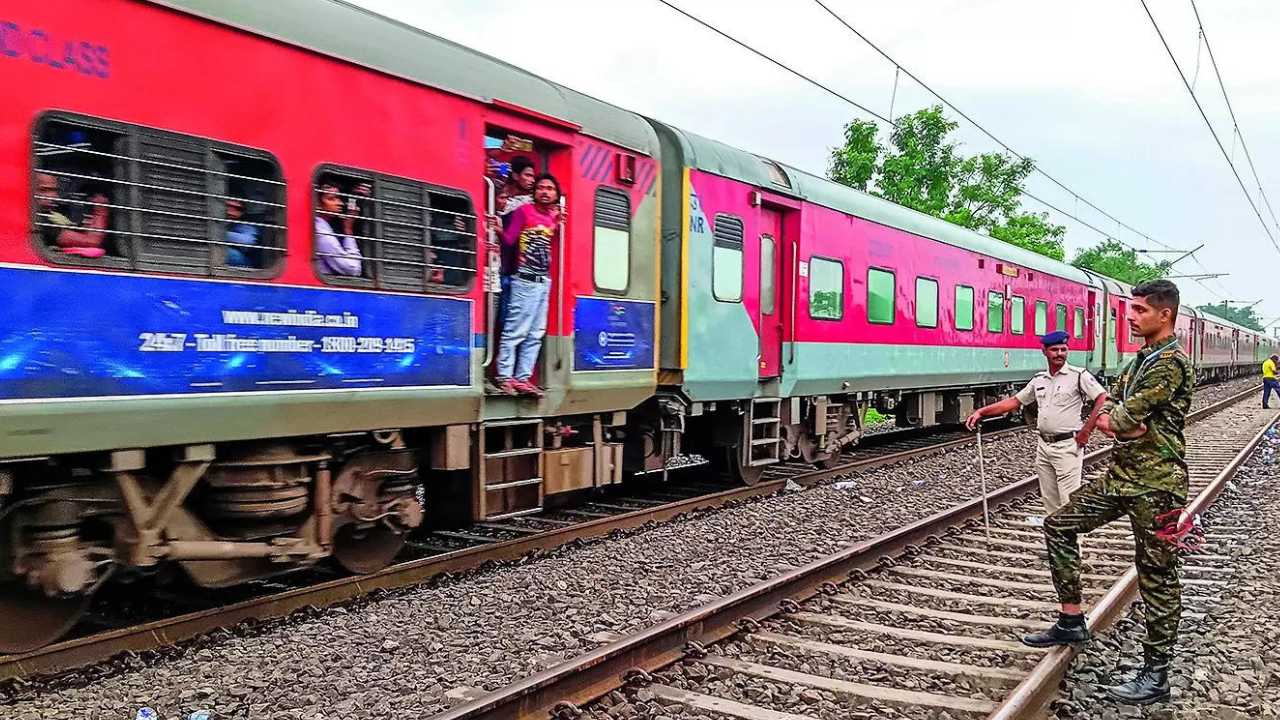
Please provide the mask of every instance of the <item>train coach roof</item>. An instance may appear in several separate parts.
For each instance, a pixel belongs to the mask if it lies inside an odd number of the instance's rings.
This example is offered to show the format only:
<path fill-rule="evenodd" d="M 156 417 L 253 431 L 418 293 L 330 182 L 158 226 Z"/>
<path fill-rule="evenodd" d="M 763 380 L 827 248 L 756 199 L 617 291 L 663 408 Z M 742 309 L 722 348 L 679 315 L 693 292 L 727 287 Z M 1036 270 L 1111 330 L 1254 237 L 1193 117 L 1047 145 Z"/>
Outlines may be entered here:
<path fill-rule="evenodd" d="M 1088 285 L 1099 286 L 1099 282 L 1078 268 L 961 227 L 952 223 L 876 197 L 780 163 L 773 163 L 783 169 L 790 183 L 790 188 L 779 185 L 772 178 L 765 159 L 717 141 L 705 138 L 650 119 L 660 131 L 665 130 L 677 141 L 685 166 L 750 184 L 888 226 L 982 254 L 1007 260 L 1020 266 Z"/>
<path fill-rule="evenodd" d="M 431 34 L 339 0 L 272 0 L 260 2 L 229 2 L 225 0 L 147 0 L 159 4 L 413 81 L 486 101 L 496 99 L 582 126 L 587 134 L 654 157 L 658 146 L 652 128 L 638 115 L 561 86 L 499 60 Z"/>

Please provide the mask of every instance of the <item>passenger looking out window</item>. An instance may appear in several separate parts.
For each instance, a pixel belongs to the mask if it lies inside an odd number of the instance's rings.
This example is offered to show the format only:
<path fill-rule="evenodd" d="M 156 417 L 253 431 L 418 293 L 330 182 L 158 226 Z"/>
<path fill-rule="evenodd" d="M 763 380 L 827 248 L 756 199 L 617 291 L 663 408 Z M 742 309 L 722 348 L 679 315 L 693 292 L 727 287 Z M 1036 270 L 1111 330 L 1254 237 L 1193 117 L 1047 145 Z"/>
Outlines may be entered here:
<path fill-rule="evenodd" d="M 498 389 L 507 395 L 527 394 L 540 397 L 543 393 L 531 380 L 545 335 L 550 291 L 550 272 L 554 243 L 558 240 L 564 215 L 558 206 L 562 189 L 553 175 L 545 174 L 537 177 L 533 191 L 533 201 L 514 210 L 500 241 L 505 251 L 503 274 L 511 274 L 509 306 L 499 348 L 497 378 Z"/>
<path fill-rule="evenodd" d="M 101 257 L 105 254 L 104 241 L 109 218 L 108 197 L 102 190 L 92 185 L 83 186 L 81 193 L 85 201 L 64 202 L 60 200 L 58 179 L 53 175 L 41 172 L 36 174 L 36 197 L 39 226 L 45 243 L 65 254 L 91 258 Z"/>
<path fill-rule="evenodd" d="M 316 252 L 320 273 L 356 277 L 362 276 L 362 256 L 359 244 L 355 238 L 355 220 L 362 215 L 363 209 L 357 196 L 370 197 L 373 190 L 368 183 L 357 183 L 344 203 L 342 190 L 335 181 L 323 181 L 318 190 L 318 211 L 315 218 Z"/>
<path fill-rule="evenodd" d="M 231 267 L 250 268 L 262 267 L 260 262 L 254 262 L 251 256 L 252 252 L 247 248 L 257 246 L 259 239 L 259 228 L 242 222 L 244 215 L 244 207 L 242 201 L 235 199 L 227 199 L 226 204 L 226 215 L 228 222 L 226 226 L 226 241 L 243 247 L 227 247 L 226 252 L 226 264 Z"/>

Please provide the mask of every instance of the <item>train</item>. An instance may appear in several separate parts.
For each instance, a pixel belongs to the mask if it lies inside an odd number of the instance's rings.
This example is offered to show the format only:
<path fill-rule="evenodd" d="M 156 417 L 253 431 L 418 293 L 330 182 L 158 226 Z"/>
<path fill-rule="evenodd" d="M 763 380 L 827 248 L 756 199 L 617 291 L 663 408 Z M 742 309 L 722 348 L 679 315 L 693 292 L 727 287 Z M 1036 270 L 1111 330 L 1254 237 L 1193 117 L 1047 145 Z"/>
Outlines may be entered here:
<path fill-rule="evenodd" d="M 0 118 L 0 273 L 7 319 L 0 333 L 0 616 L 0 652 L 31 651 L 65 634 L 108 580 L 180 573 L 196 588 L 221 588 L 330 561 L 353 573 L 373 572 L 392 562 L 413 529 L 480 521 L 499 523 L 638 477 L 663 477 L 680 458 L 699 456 L 739 482 L 757 483 L 768 466 L 788 459 L 829 467 L 858 442 L 873 407 L 905 427 L 952 423 L 1026 381 L 1044 365 L 1037 337 L 1051 330 L 1069 331 L 1070 360 L 1112 379 L 1140 347 L 1123 322 L 1129 290 L 1117 281 L 1027 251 L 568 89 L 457 44 L 336 0 L 13 0 L 0 11 L 0 65 L 6 79 L 6 111 Z M 485 384 L 495 353 L 500 286 L 489 234 L 506 171 L 515 156 L 526 156 L 563 186 L 564 227 L 553 253 L 547 334 L 536 375 L 545 397 L 494 395 Z M 1177 331 L 1202 380 L 1246 374 L 1277 349 L 1277 340 L 1185 307 Z M 345 224 L 356 246 L 345 264 L 330 263 L 331 223 Z"/>

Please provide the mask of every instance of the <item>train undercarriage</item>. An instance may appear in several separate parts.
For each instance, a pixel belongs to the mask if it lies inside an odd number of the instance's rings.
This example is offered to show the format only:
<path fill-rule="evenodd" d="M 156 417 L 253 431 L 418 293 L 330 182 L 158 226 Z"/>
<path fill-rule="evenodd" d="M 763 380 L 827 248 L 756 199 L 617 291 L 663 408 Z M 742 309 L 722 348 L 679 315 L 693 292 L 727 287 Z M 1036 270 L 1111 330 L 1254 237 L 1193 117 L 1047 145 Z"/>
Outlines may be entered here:
<path fill-rule="evenodd" d="M 113 451 L 0 462 L 0 617 L 0 653 L 26 652 L 58 639 L 76 624 L 96 591 L 112 578 L 171 580 L 176 568 L 194 588 L 222 588 L 330 561 L 351 573 L 374 573 L 391 563 L 416 527 L 439 529 L 530 514 L 639 476 L 666 475 L 683 458 L 702 457 L 721 474 L 745 484 L 759 484 L 770 466 L 785 461 L 831 467 L 864 436 L 869 409 L 893 416 L 901 428 L 961 423 L 974 407 L 1006 395 L 1008 387 L 982 389 L 882 392 L 693 403 L 677 390 L 662 391 L 631 411 L 312 437 Z"/>

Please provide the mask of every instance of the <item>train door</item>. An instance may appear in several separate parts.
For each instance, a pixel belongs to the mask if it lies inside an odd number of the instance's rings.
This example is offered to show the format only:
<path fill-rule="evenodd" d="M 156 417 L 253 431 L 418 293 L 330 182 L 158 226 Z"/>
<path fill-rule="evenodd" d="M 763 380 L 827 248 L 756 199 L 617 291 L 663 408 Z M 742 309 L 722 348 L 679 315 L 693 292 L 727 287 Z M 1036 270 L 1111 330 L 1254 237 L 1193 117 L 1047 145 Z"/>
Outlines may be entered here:
<path fill-rule="evenodd" d="M 1095 362 L 1095 352 L 1098 345 L 1095 333 L 1097 302 L 1097 295 L 1095 291 L 1089 291 L 1086 309 L 1086 325 L 1084 329 L 1084 336 L 1087 340 L 1087 365 L 1092 368 Z"/>
<path fill-rule="evenodd" d="M 1116 340 L 1115 345 L 1117 361 L 1121 360 L 1123 353 L 1130 349 L 1127 343 L 1131 336 L 1131 331 L 1127 321 L 1127 303 L 1126 299 L 1119 299 L 1115 318 L 1116 326 Z"/>
<path fill-rule="evenodd" d="M 782 260 L 783 226 L 781 212 L 763 207 L 760 214 L 760 284 L 758 317 L 759 337 L 759 377 L 764 378 L 777 377 L 781 372 L 783 333 L 783 314 L 779 300 L 783 266 Z"/>
<path fill-rule="evenodd" d="M 486 159 L 487 214 L 491 225 L 489 258 L 491 271 L 486 279 L 487 321 L 486 360 L 495 376 L 499 373 L 497 366 L 504 321 L 510 294 L 497 268 L 515 269 L 517 257 L 502 257 L 503 253 L 519 253 L 519 250 L 498 250 L 498 234 L 507 227 L 509 217 L 519 206 L 532 203 L 532 187 L 527 187 L 534 177 L 549 171 L 559 178 L 562 191 L 561 208 L 571 192 L 570 137 L 555 128 L 544 128 L 523 119 L 512 118 L 508 123 L 486 125 L 484 148 Z M 534 384 L 551 385 L 550 370 L 560 371 L 564 363 L 565 346 L 563 320 L 567 298 L 566 291 L 566 229 L 562 219 L 557 237 L 549 249 L 550 271 L 544 273 L 549 286 L 546 335 L 533 377 Z"/>

